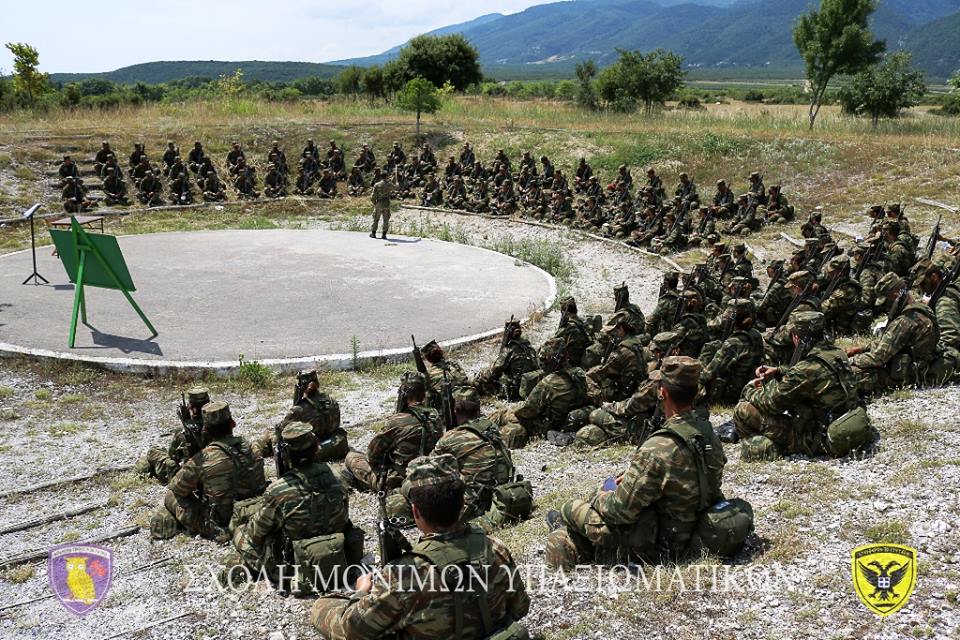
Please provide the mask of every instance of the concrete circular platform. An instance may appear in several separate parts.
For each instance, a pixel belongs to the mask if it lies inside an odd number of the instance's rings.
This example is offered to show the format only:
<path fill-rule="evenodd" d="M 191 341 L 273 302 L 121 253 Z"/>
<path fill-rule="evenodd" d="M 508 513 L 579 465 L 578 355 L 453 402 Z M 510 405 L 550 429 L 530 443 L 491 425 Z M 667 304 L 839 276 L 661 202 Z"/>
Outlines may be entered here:
<path fill-rule="evenodd" d="M 52 283 L 48 286 L 20 285 L 31 269 L 30 251 L 0 256 L 0 354 L 19 354 L 87 361 L 118 370 L 164 372 L 168 370 L 213 369 L 224 373 L 237 367 L 239 354 L 285 371 L 318 364 L 334 368 L 349 368 L 353 362 L 352 337 L 358 338 L 361 359 L 405 357 L 413 333 L 421 344 L 435 338 L 451 348 L 498 334 L 511 314 L 523 319 L 551 304 L 556 292 L 554 280 L 539 268 L 485 249 L 427 239 L 396 236 L 385 242 L 360 233 L 324 231 L 261 230 L 145 234 L 118 238 L 137 289 L 133 296 L 160 334 L 153 338 L 119 291 L 86 287 L 89 326 L 78 325 L 75 349 L 66 348 L 74 288 L 49 246 L 37 250 L 38 271 Z"/>

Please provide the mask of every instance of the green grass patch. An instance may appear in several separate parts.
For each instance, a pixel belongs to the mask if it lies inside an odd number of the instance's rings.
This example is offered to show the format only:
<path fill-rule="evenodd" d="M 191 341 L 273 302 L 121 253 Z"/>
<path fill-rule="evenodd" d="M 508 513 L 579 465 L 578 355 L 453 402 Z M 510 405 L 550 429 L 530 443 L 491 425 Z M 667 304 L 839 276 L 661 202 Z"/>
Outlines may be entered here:
<path fill-rule="evenodd" d="M 61 437 L 78 433 L 86 428 L 84 424 L 69 422 L 62 422 L 49 426 L 47 430 L 50 435 L 54 437 Z"/>
<path fill-rule="evenodd" d="M 279 228 L 279 225 L 274 221 L 268 218 L 255 216 L 256 217 L 246 218 L 240 221 L 238 228 L 242 230 L 253 230 L 274 229 Z"/>
<path fill-rule="evenodd" d="M 3 572 L 2 577 L 3 579 L 16 584 L 23 584 L 32 578 L 36 575 L 36 571 L 34 565 L 22 565 L 24 566 L 15 567 Z"/>
<path fill-rule="evenodd" d="M 15 391 L 13 388 L 5 386 L 0 386 L 0 399 L 6 399 L 11 397 L 15 395 Z"/>
<path fill-rule="evenodd" d="M 239 382 L 243 385 L 256 389 L 261 389 L 269 387 L 275 378 L 275 374 L 273 370 L 266 366 L 256 361 L 250 360 L 246 360 L 243 354 L 239 354 L 239 360 L 240 366 L 233 379 Z"/>
<path fill-rule="evenodd" d="M 85 402 L 86 398 L 84 396 L 77 394 L 68 394 L 63 396 L 59 400 L 59 404 L 69 406 L 79 404 Z"/>
<path fill-rule="evenodd" d="M 788 500 L 782 499 L 771 506 L 771 510 L 776 513 L 787 519 L 794 519 L 799 517 L 810 516 L 814 514 L 814 510 L 801 504 Z"/>
<path fill-rule="evenodd" d="M 864 531 L 864 536 L 867 541 L 874 543 L 884 543 L 905 544 L 909 543 L 910 539 L 909 527 L 903 521 L 897 520 L 889 520 L 884 522 L 867 527 Z"/>
<path fill-rule="evenodd" d="M 36 400 L 43 402 L 49 401 L 52 397 L 52 392 L 47 389 L 39 389 L 35 392 L 34 396 Z"/>

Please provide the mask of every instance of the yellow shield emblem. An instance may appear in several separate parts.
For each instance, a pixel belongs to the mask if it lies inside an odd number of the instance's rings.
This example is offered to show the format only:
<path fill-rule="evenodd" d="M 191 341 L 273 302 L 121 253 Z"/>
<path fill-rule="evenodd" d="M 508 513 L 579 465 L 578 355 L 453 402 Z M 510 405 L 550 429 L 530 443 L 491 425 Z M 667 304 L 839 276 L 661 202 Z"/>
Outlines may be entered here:
<path fill-rule="evenodd" d="M 882 617 L 888 616 L 898 611 L 906 604 L 914 590 L 916 583 L 916 550 L 902 545 L 881 543 L 861 546 L 852 550 L 852 574 L 854 589 L 861 602 L 871 611 Z"/>

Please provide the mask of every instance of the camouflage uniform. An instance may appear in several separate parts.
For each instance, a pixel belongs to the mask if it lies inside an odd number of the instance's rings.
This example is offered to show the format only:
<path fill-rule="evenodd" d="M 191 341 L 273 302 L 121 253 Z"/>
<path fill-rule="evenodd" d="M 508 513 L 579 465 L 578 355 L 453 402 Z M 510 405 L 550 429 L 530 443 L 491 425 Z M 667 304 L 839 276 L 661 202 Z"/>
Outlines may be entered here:
<path fill-rule="evenodd" d="M 610 402 L 624 399 L 630 396 L 647 377 L 646 363 L 643 350 L 643 341 L 640 336 L 630 335 L 615 345 L 602 363 L 590 369 L 587 374 L 591 397 L 596 402 Z"/>
<path fill-rule="evenodd" d="M 244 438 L 231 435 L 216 438 L 184 464 L 169 483 L 164 501 L 151 520 L 151 535 L 155 540 L 172 538 L 180 528 L 186 529 L 189 534 L 218 539 L 225 537 L 225 530 L 231 519 L 235 502 L 260 495 L 266 487 L 262 459 Z M 221 402 L 210 402 L 202 408 L 204 429 L 232 420 L 228 404 Z"/>
<path fill-rule="evenodd" d="M 528 340 L 520 335 L 512 335 L 519 330 L 519 322 L 509 324 L 505 330 L 505 337 L 494 363 L 478 375 L 474 384 L 481 393 L 501 395 L 509 401 L 516 401 L 520 399 L 519 393 L 522 376 L 527 373 L 537 370 L 539 366 L 536 352 Z"/>
<path fill-rule="evenodd" d="M 732 405 L 739 400 L 742 388 L 751 379 L 756 368 L 762 362 L 764 354 L 764 345 L 762 336 L 755 328 L 737 329 L 715 349 L 704 349 L 700 360 L 704 363 L 701 380 L 702 384 L 708 389 L 711 402 Z M 742 317 L 748 315 L 752 317 L 753 304 L 748 300 L 737 299 L 731 302 L 731 311 Z"/>
<path fill-rule="evenodd" d="M 675 281 L 673 287 L 665 286 L 658 300 L 657 305 L 653 311 L 646 318 L 646 333 L 652 336 L 659 333 L 672 330 L 674 320 L 677 314 L 677 310 L 681 302 L 680 295 L 676 289 Z"/>
<path fill-rule="evenodd" d="M 310 425 L 319 444 L 318 462 L 342 461 L 349 449 L 347 432 L 340 426 L 341 418 L 339 403 L 324 392 L 318 390 L 308 397 L 304 396 L 294 405 L 278 425 L 281 430 L 292 423 L 306 423 Z M 274 453 L 275 429 L 269 429 L 258 443 L 264 457 L 271 457 Z M 316 380 L 316 372 L 311 372 Z"/>
<path fill-rule="evenodd" d="M 939 332 L 935 312 L 925 304 L 909 301 L 911 295 L 905 292 L 906 283 L 894 273 L 888 273 L 878 283 L 876 288 L 878 300 L 888 300 L 892 293 L 901 291 L 888 318 L 888 322 L 877 345 L 864 352 L 852 357 L 852 365 L 857 376 L 860 392 L 865 395 L 881 392 L 890 388 L 915 384 L 919 386 L 936 380 L 928 380 L 933 364 L 940 354 L 938 350 Z M 901 310 L 896 307 L 905 303 Z"/>
<path fill-rule="evenodd" d="M 765 292 L 758 309 L 759 319 L 765 327 L 775 326 L 791 301 L 791 296 L 786 287 L 787 275 L 782 261 L 772 261 L 770 267 L 774 272 Z"/>
<path fill-rule="evenodd" d="M 261 498 L 245 507 L 253 511 L 243 524 L 235 523 L 232 540 L 235 551 L 225 561 L 225 567 L 243 564 L 255 575 L 263 570 L 275 582 L 278 577 L 278 564 L 302 563 L 303 558 L 278 557 L 277 550 L 286 543 L 343 533 L 345 557 L 341 559 L 344 567 L 360 562 L 363 554 L 363 532 L 350 523 L 347 491 L 339 479 L 326 464 L 314 459 L 288 471 L 281 477 L 269 485 Z M 308 424 L 294 423 L 283 428 L 282 436 L 291 453 L 307 451 L 317 446 L 317 440 Z M 337 546 L 337 540 L 332 540 L 328 543 Z M 309 574 L 303 578 L 310 580 L 314 575 Z"/>
<path fill-rule="evenodd" d="M 383 220 L 382 234 L 380 238 L 385 239 L 389 230 L 390 210 L 390 195 L 397 188 L 394 184 L 386 178 L 382 178 L 373 185 L 371 197 L 374 206 L 373 219 L 370 237 L 376 237 L 377 230 L 381 217 Z"/>
<path fill-rule="evenodd" d="M 332 640 L 378 640 L 395 637 L 423 640 L 482 640 L 503 629 L 503 640 L 520 640 L 528 637 L 526 630 L 515 621 L 526 615 L 530 601 L 508 549 L 500 541 L 489 537 L 480 529 L 467 525 L 456 525 L 447 531 L 422 535 L 412 548 L 384 567 L 381 576 L 373 581 L 369 592 L 358 592 L 349 598 L 337 595 L 322 597 L 315 602 L 311 611 L 311 621 L 323 637 Z M 411 465 L 410 476 L 404 484 L 405 496 L 414 487 L 438 484 L 457 479 L 456 461 L 449 455 L 420 460 Z M 443 578 L 454 574 L 444 570 L 454 565 L 460 570 L 457 575 L 477 575 L 486 585 L 485 591 L 479 591 L 473 580 L 455 587 Z"/>
<path fill-rule="evenodd" d="M 202 418 L 199 413 L 203 406 L 210 402 L 208 390 L 202 387 L 193 387 L 187 393 L 187 406 L 177 409 L 183 427 L 175 432 L 167 448 L 156 446 L 149 448 L 145 455 L 138 459 L 134 466 L 134 471 L 140 475 L 153 477 L 166 486 L 186 460 L 194 456 L 199 450 L 199 443 L 190 441 L 186 433 L 188 427 L 191 432 L 191 438 L 196 437 L 202 440 Z"/>
<path fill-rule="evenodd" d="M 564 313 L 561 318 L 559 328 L 552 338 L 566 341 L 570 362 L 574 366 L 581 366 L 586 352 L 591 343 L 591 332 L 586 322 L 575 313 Z"/>
<path fill-rule="evenodd" d="M 707 485 L 704 491 L 709 505 L 723 499 L 721 491 L 722 471 L 727 459 L 710 423 L 690 412 L 670 417 L 661 429 L 648 438 L 638 450 L 614 491 L 596 491 L 589 501 L 573 500 L 564 504 L 560 511 L 563 527 L 549 534 L 546 543 L 546 562 L 549 567 L 569 570 L 581 562 L 618 563 L 634 560 L 662 562 L 683 559 L 693 550 L 694 534 L 701 509 L 701 493 L 698 457 L 687 444 L 686 437 L 694 434 L 701 444 Z M 662 377 L 672 383 L 691 387 L 699 376 L 699 365 L 693 359 L 677 357 L 665 359 Z"/>
<path fill-rule="evenodd" d="M 860 284 L 850 278 L 849 273 L 850 264 L 848 258 L 841 255 L 830 260 L 829 267 L 832 274 L 829 286 L 834 288 L 831 294 L 822 301 L 822 310 L 827 329 L 835 335 L 850 334 L 857 333 L 859 329 L 858 322 L 858 314 L 861 308 L 862 288 Z M 837 284 L 833 285 L 834 277 Z"/>
<path fill-rule="evenodd" d="M 817 341 L 797 364 L 781 370 L 776 377 L 767 381 L 759 388 L 751 386 L 746 389 L 742 400 L 734 410 L 734 423 L 738 433 L 743 440 L 759 434 L 770 439 L 781 454 L 818 455 L 827 452 L 823 447 L 826 428 L 832 421 L 858 405 L 857 381 L 845 352 L 823 338 L 825 319 L 823 314 L 815 312 L 803 312 L 792 316 L 791 331 L 804 337 L 809 336 Z"/>

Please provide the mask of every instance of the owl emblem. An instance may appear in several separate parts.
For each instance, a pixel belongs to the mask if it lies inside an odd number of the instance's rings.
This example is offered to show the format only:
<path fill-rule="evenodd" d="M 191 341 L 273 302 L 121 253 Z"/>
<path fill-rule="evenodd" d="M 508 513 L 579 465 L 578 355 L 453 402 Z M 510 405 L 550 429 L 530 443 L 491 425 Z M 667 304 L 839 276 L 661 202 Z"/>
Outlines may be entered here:
<path fill-rule="evenodd" d="M 67 572 L 67 585 L 73 598 L 74 599 L 84 604 L 93 604 L 96 600 L 96 591 L 94 581 L 87 571 L 87 565 L 88 557 L 67 557 L 65 560 Z"/>
<path fill-rule="evenodd" d="M 47 565 L 48 580 L 52 591 L 63 606 L 72 613 L 81 616 L 86 614 L 98 606 L 107 595 L 111 586 L 113 570 L 113 558 L 110 549 L 96 545 L 69 543 L 50 548 Z"/>

